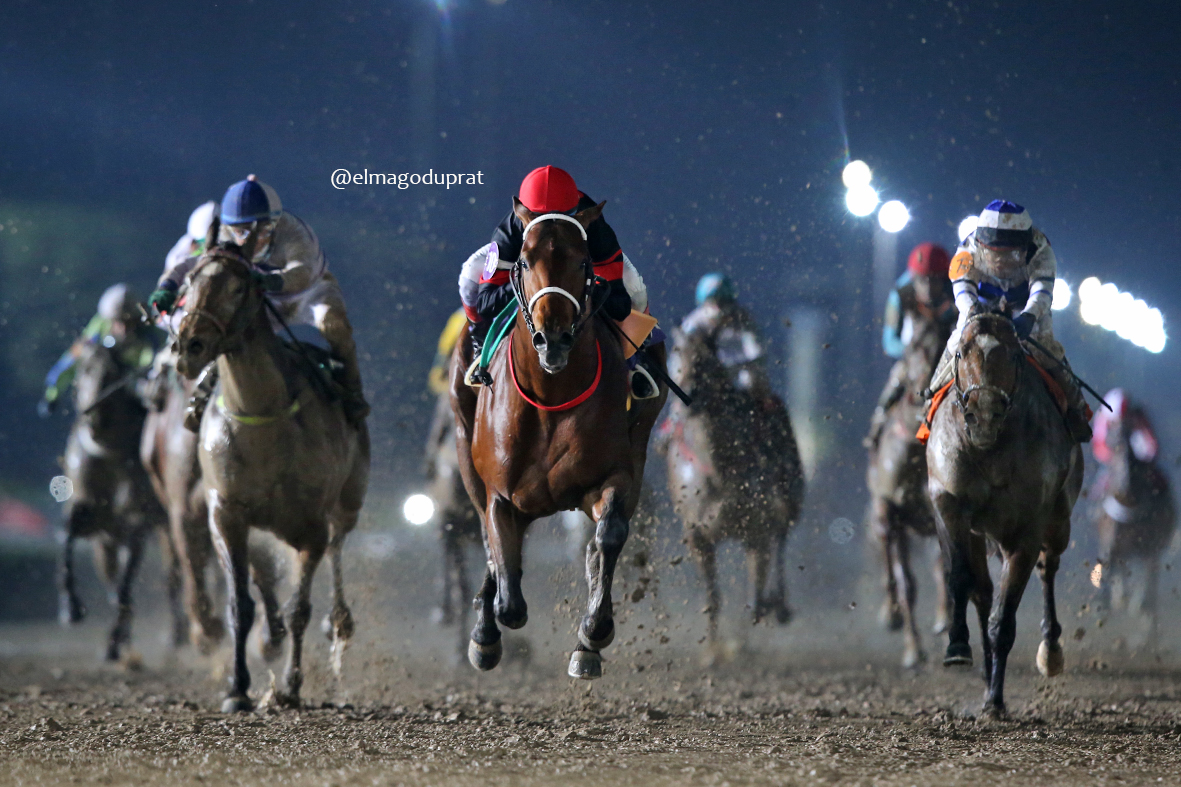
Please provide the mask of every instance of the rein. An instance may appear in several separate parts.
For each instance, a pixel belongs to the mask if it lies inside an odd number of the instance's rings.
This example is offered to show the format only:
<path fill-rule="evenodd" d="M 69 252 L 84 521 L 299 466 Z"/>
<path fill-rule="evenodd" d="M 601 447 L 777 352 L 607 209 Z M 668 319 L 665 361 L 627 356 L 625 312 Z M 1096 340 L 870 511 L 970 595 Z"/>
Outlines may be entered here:
<path fill-rule="evenodd" d="M 1003 389 L 998 386 L 987 384 L 972 385 L 965 389 L 961 387 L 959 376 L 959 362 L 962 357 L 961 352 L 957 349 L 954 356 L 953 367 L 953 388 L 955 395 L 953 402 L 961 412 L 967 413 L 968 398 L 974 393 L 980 391 L 989 391 L 997 394 L 1002 398 L 1006 417 L 1012 406 L 1012 400 L 1017 390 L 1010 392 Z M 969 317 L 968 324 L 987 318 L 993 320 L 1001 319 L 1008 321 L 1007 317 L 990 312 L 983 312 Z M 1020 383 L 1019 376 L 1014 383 L 1015 389 Z"/>
<path fill-rule="evenodd" d="M 518 394 L 529 404 L 540 410 L 547 412 L 558 412 L 571 409 L 585 402 L 597 389 L 601 381 L 603 362 L 602 364 L 601 346 L 596 338 L 597 368 L 595 377 L 589 388 L 578 396 L 562 404 L 554 406 L 545 405 L 529 397 L 522 388 L 517 378 L 513 356 L 513 345 L 510 334 L 507 350 L 509 373 Z"/>
<path fill-rule="evenodd" d="M 583 296 L 581 301 L 564 288 L 553 286 L 545 287 L 539 290 L 528 299 L 524 298 L 523 264 L 523 255 L 513 265 L 510 271 L 510 284 L 520 306 L 525 324 L 531 336 L 535 336 L 538 332 L 533 321 L 532 310 L 538 300 L 545 295 L 554 294 L 562 296 L 574 304 L 576 311 L 570 333 L 576 338 L 579 332 L 598 310 L 589 308 L 589 304 L 593 301 L 593 294 L 599 279 L 593 272 L 593 265 L 588 254 L 582 264 L 585 279 Z M 588 239 L 586 229 L 574 217 L 559 213 L 546 213 L 536 217 L 525 226 L 522 233 L 522 246 L 530 230 L 543 221 L 564 221 L 577 227 L 584 242 Z"/>

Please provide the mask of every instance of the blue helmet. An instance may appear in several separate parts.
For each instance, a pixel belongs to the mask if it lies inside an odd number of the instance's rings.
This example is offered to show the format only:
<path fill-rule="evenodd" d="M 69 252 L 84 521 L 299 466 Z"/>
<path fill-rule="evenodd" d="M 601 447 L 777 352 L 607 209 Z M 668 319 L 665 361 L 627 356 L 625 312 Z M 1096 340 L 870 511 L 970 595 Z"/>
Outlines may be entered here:
<path fill-rule="evenodd" d="M 231 225 L 266 220 L 277 220 L 282 212 L 282 204 L 276 192 L 268 185 L 261 182 L 252 174 L 246 179 L 233 184 L 227 190 L 221 202 L 221 210 L 220 219 L 223 224 Z"/>
<path fill-rule="evenodd" d="M 720 302 L 733 301 L 736 296 L 733 282 L 723 274 L 714 272 L 707 274 L 700 279 L 696 287 L 696 302 L 698 306 L 703 305 L 708 300 L 712 299 Z"/>
<path fill-rule="evenodd" d="M 1005 247 L 1019 247 L 1028 245 L 1032 240 L 1032 223 L 1028 213 L 1023 206 L 1004 200 L 993 200 L 985 208 L 980 215 L 974 236 L 978 242 L 988 246 Z"/>

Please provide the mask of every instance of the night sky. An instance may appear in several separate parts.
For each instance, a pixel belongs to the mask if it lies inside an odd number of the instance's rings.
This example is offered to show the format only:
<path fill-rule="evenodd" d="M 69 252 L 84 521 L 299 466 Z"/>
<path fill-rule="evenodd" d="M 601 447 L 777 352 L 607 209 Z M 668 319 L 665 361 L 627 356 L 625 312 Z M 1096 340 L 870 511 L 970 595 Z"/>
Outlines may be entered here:
<path fill-rule="evenodd" d="M 361 345 L 386 372 L 370 377 L 371 398 L 383 399 L 381 380 L 398 404 L 379 404 L 374 418 L 401 423 L 388 439 L 418 442 L 422 384 L 437 330 L 457 303 L 454 284 L 460 263 L 488 237 L 526 171 L 546 162 L 568 169 L 592 197 L 608 200 L 607 217 L 654 292 L 654 311 L 676 320 L 691 308 L 693 281 L 715 267 L 731 273 L 745 302 L 768 324 L 791 302 L 805 302 L 849 250 L 866 246 L 871 219 L 853 219 L 844 209 L 839 171 L 850 157 L 868 161 L 884 199 L 902 199 L 915 217 L 901 237 L 902 252 L 923 239 L 953 245 L 958 221 L 998 196 L 1023 203 L 1054 244 L 1063 277 L 1074 284 L 1090 274 L 1115 282 L 1163 310 L 1167 329 L 1179 319 L 1178 185 L 1181 108 L 1176 4 L 887 2 L 753 3 L 503 2 L 349 2 L 153 3 L 112 0 L 64 4 L 9 1 L 0 12 L 0 213 L 47 203 L 120 216 L 143 230 L 121 248 L 145 293 L 193 207 L 252 171 L 277 189 L 286 207 L 316 225 L 351 306 Z M 486 186 L 332 189 L 328 177 L 335 170 L 483 172 Z M 1124 342 L 1073 351 L 1065 325 L 1061 332 L 1077 365 L 1104 383 L 1120 372 L 1102 366 L 1107 357 L 1147 353 Z M 36 399 L 5 389 L 5 437 L 20 435 Z M 1176 384 L 1173 344 L 1153 360 L 1147 392 Z M 20 296 L 4 285 L 5 341 L 13 341 Z M 69 314 L 80 326 L 102 289 L 78 292 Z M 408 262 L 389 238 L 424 251 Z M 69 342 L 39 351 L 50 362 Z"/>

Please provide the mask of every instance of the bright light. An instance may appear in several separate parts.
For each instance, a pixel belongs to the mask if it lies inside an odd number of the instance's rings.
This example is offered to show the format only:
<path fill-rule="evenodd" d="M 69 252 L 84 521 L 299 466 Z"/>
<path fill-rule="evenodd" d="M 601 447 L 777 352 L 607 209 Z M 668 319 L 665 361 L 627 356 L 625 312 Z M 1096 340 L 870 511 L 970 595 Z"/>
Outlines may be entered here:
<path fill-rule="evenodd" d="M 1064 280 L 1059 278 L 1055 280 L 1053 292 L 1052 309 L 1056 311 L 1062 310 L 1068 307 L 1072 300 L 1072 293 L 1070 287 Z"/>
<path fill-rule="evenodd" d="M 1115 333 L 1122 338 L 1155 354 L 1163 351 L 1167 341 L 1161 312 L 1127 292 L 1121 292 L 1113 283 L 1103 283 L 1095 277 L 1089 277 L 1080 283 L 1078 290 L 1080 317 L 1088 324 L 1098 326 Z M 1057 284 L 1055 294 L 1055 309 L 1057 301 Z"/>
<path fill-rule="evenodd" d="M 846 204 L 849 212 L 858 217 L 864 217 L 872 214 L 878 203 L 878 194 L 873 188 L 867 185 L 849 188 L 846 194 Z"/>
<path fill-rule="evenodd" d="M 881 228 L 887 232 L 896 233 L 902 230 L 908 223 L 910 219 L 909 211 L 903 203 L 897 200 L 891 200 L 884 203 L 878 211 L 878 220 Z"/>
<path fill-rule="evenodd" d="M 970 235 L 975 231 L 979 221 L 979 217 L 974 214 L 963 219 L 958 226 L 957 234 L 961 244 Z"/>
<path fill-rule="evenodd" d="M 433 517 L 435 512 L 435 505 L 432 499 L 426 495 L 420 494 L 410 495 L 405 502 L 403 508 L 403 514 L 407 521 L 416 526 L 426 525 Z"/>
<path fill-rule="evenodd" d="M 872 172 L 869 167 L 864 161 L 859 160 L 855 160 L 846 165 L 842 172 L 842 181 L 847 189 L 851 190 L 868 186 L 872 179 Z"/>
<path fill-rule="evenodd" d="M 1102 579 L 1103 571 L 1102 564 L 1097 563 L 1093 568 L 1090 574 L 1090 579 L 1091 583 L 1095 588 L 1099 588 L 1102 583 Z"/>

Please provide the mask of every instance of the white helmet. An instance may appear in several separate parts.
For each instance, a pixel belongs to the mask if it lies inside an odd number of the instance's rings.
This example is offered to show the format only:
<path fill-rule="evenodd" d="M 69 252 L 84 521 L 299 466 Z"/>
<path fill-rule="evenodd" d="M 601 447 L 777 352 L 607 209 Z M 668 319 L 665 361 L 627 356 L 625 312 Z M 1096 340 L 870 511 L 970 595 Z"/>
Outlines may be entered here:
<path fill-rule="evenodd" d="M 195 241 L 205 240 L 209 228 L 215 215 L 219 212 L 220 208 L 217 202 L 209 201 L 197 207 L 190 215 L 187 227 L 187 234 Z"/>
<path fill-rule="evenodd" d="M 100 298 L 98 305 L 98 313 L 103 319 L 110 320 L 126 319 L 131 313 L 135 298 L 125 283 L 119 283 L 109 287 Z"/>

